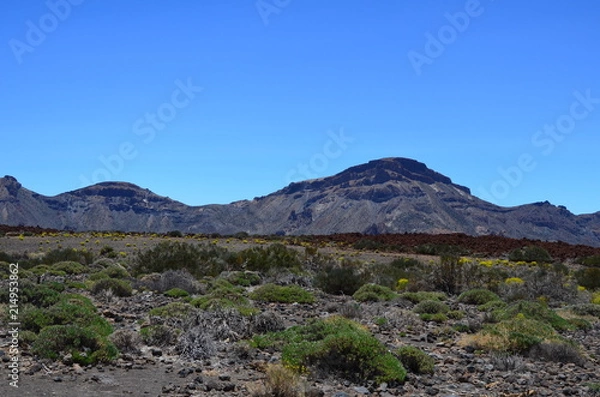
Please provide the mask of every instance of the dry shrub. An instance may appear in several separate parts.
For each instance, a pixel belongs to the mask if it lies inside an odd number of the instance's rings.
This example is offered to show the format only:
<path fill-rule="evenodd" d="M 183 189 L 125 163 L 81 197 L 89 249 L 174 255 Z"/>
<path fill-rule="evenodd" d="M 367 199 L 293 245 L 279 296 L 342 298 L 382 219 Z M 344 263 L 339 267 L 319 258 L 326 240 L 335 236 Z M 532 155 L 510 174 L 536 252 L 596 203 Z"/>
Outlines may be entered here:
<path fill-rule="evenodd" d="M 302 397 L 306 395 L 305 391 L 306 387 L 297 374 L 291 370 L 279 364 L 274 364 L 267 367 L 264 386 L 252 393 L 252 397 Z"/>
<path fill-rule="evenodd" d="M 110 339 L 114 345 L 118 348 L 121 353 L 139 353 L 139 346 L 141 342 L 141 338 L 137 332 L 131 330 L 127 330 L 123 329 L 114 332 L 110 337 Z"/>

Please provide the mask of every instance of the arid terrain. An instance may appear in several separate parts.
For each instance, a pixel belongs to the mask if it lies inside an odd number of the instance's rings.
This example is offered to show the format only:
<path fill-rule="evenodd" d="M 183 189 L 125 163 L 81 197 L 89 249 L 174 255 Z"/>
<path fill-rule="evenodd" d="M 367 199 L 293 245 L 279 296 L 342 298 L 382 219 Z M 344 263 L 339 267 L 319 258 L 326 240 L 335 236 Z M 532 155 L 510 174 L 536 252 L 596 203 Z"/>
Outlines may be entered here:
<path fill-rule="evenodd" d="M 28 228 L 3 228 L 0 239 L 3 313 L 8 311 L 10 271 L 6 259 L 19 259 L 19 389 L 10 386 L 11 339 L 8 314 L 1 317 L 0 346 L 3 369 L 0 396 L 284 396 L 589 396 L 600 395 L 600 295 L 596 287 L 598 248 L 500 237 L 472 237 L 464 235 L 344 235 L 283 237 L 127 234 L 121 233 L 76 233 Z M 363 343 L 403 366 L 407 373 L 386 372 L 374 356 L 360 349 Z M 76 323 L 80 339 L 67 341 L 53 358 L 44 337 L 49 337 L 55 348 L 64 337 L 50 331 L 73 332 Z M 318 341 L 312 331 L 339 326 L 344 330 Z M 80 342 L 89 336 L 82 329 L 98 331 L 97 343 Z M 300 329 L 307 341 L 296 341 L 290 330 Z M 88 309 L 86 297 L 94 307 L 77 317 L 78 304 Z M 94 356 L 109 343 L 119 349 Z M 91 315 L 91 325 L 79 322 Z M 109 325 L 106 337 L 98 330 Z"/>

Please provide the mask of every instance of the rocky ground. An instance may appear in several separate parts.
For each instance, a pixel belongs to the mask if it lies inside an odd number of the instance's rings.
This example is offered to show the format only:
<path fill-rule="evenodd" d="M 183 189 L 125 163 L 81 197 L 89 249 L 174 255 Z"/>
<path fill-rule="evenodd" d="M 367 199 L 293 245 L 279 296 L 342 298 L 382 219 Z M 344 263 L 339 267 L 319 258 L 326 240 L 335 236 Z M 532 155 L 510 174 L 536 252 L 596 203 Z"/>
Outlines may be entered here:
<path fill-rule="evenodd" d="M 339 379 L 315 375 L 304 378 L 306 396 L 437 396 L 441 397 L 484 396 L 585 396 L 600 395 L 589 386 L 600 383 L 600 323 L 596 322 L 591 330 L 564 332 L 563 336 L 573 339 L 584 349 L 587 360 L 579 365 L 548 361 L 541 361 L 522 356 L 500 356 L 476 351 L 464 341 L 464 334 L 456 332 L 452 327 L 457 322 L 476 326 L 483 321 L 482 314 L 473 306 L 461 304 L 451 297 L 448 303 L 452 309 L 464 311 L 466 318 L 440 323 L 423 321 L 410 311 L 414 304 L 401 298 L 386 302 L 357 303 L 351 297 L 329 295 L 313 289 L 318 301 L 312 304 L 253 303 L 262 312 L 270 312 L 282 319 L 286 326 L 306 323 L 309 319 L 342 314 L 353 317 L 364 325 L 380 340 L 391 349 L 406 345 L 418 346 L 435 359 L 435 369 L 432 375 L 409 374 L 403 385 L 373 384 L 355 384 Z M 8 324 L 0 326 L 0 359 L 3 363 L 0 396 L 250 396 L 262 386 L 267 365 L 280 362 L 280 353 L 249 348 L 240 340 L 218 341 L 216 354 L 210 359 L 199 361 L 186 360 L 177 355 L 172 346 L 141 346 L 139 351 L 123 354 L 113 363 L 83 367 L 65 360 L 61 362 L 37 359 L 29 354 L 27 346 L 21 346 L 19 389 L 9 386 L 8 355 L 9 339 Z M 102 300 L 90 295 L 100 313 L 112 323 L 115 329 L 138 330 L 149 323 L 148 311 L 177 299 L 148 291 L 136 291 L 132 296 Z M 19 243 L 12 237 L 9 245 L 15 246 Z"/>

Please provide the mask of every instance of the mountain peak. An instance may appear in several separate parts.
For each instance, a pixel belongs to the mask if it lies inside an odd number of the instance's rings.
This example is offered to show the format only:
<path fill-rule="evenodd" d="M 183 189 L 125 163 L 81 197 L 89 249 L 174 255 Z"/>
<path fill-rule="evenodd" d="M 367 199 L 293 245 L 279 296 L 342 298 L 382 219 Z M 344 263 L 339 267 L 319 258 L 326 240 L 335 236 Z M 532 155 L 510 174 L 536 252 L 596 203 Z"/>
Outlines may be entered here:
<path fill-rule="evenodd" d="M 470 190 L 466 187 L 454 184 L 450 178 L 430 169 L 423 163 L 412 159 L 400 157 L 389 157 L 370 161 L 366 163 L 349 168 L 333 176 L 329 177 L 294 183 L 290 184 L 286 189 L 286 193 L 292 193 L 309 188 L 310 190 L 336 186 L 348 187 L 351 186 L 367 186 L 380 184 L 384 184 L 389 181 L 406 182 L 410 182 L 414 181 L 429 184 L 439 183 L 451 185 L 466 193 L 470 194 Z"/>
<path fill-rule="evenodd" d="M 0 178 L 0 188 L 4 188 L 8 193 L 8 194 L 15 197 L 19 189 L 21 189 L 22 185 L 17 181 L 17 179 L 11 176 L 7 175 L 6 175 L 2 178 Z M 0 194 L 1 196 L 1 191 Z"/>

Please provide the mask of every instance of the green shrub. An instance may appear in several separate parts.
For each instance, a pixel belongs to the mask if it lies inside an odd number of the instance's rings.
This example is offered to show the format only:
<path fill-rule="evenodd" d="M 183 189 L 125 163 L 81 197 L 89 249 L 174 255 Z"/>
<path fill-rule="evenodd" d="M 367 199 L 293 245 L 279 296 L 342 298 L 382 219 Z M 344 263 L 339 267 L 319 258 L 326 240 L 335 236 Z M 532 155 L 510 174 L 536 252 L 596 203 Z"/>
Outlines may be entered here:
<path fill-rule="evenodd" d="M 508 304 L 503 301 L 499 300 L 493 300 L 481 305 L 478 306 L 478 310 L 484 312 L 493 312 L 499 309 L 501 309 L 505 308 Z"/>
<path fill-rule="evenodd" d="M 154 272 L 161 273 L 168 270 L 180 270 L 185 269 L 196 277 L 211 276 L 216 276 L 227 268 L 231 255 L 227 249 L 213 245 L 203 245 L 201 246 L 184 242 L 179 242 L 163 241 L 150 249 L 137 253 L 133 261 L 133 271 L 136 275 L 152 273 Z"/>
<path fill-rule="evenodd" d="M 579 285 L 580 285 L 590 290 L 600 289 L 600 268 L 596 267 L 588 267 L 590 268 L 581 269 L 575 272 L 575 277 Z"/>
<path fill-rule="evenodd" d="M 487 350 L 502 352 L 519 353 L 526 353 L 534 346 L 544 341 L 555 340 L 560 340 L 555 330 L 548 324 L 535 320 L 526 318 L 521 315 L 508 320 L 504 320 L 496 324 L 485 326 L 480 334 L 486 337 L 479 339 L 479 343 L 478 347 Z"/>
<path fill-rule="evenodd" d="M 356 265 L 348 262 L 340 266 L 328 266 L 322 271 L 317 274 L 314 281 L 316 287 L 329 294 L 338 295 L 352 295 L 363 285 L 367 282 L 367 276 L 359 272 Z"/>
<path fill-rule="evenodd" d="M 551 263 L 553 260 L 548 251 L 541 247 L 532 245 L 520 249 L 516 249 L 510 252 L 509 256 L 509 260 L 517 262 L 520 261 L 528 262 L 547 263 Z"/>
<path fill-rule="evenodd" d="M 556 330 L 561 331 L 566 330 L 570 330 L 574 328 L 568 321 L 561 317 L 552 310 L 540 303 L 527 301 L 517 301 L 500 310 L 494 312 L 494 316 L 499 320 L 508 320 L 521 315 L 528 319 L 532 319 L 547 324 Z"/>
<path fill-rule="evenodd" d="M 196 310 L 194 308 L 192 305 L 182 302 L 172 302 L 165 305 L 151 309 L 148 314 L 151 316 L 159 316 L 163 318 L 175 318 L 184 319 L 188 317 L 192 313 Z"/>
<path fill-rule="evenodd" d="M 435 362 L 433 358 L 418 348 L 413 346 L 402 346 L 396 350 L 396 354 L 399 358 L 401 362 L 407 369 L 416 374 L 433 374 Z"/>
<path fill-rule="evenodd" d="M 267 272 L 273 269 L 299 269 L 303 266 L 300 260 L 298 251 L 288 248 L 284 245 L 279 243 L 275 243 L 267 247 L 258 246 L 249 248 L 241 251 L 231 258 L 230 262 L 239 266 L 245 266 L 246 269 L 253 271 Z"/>
<path fill-rule="evenodd" d="M 290 368 L 300 371 L 309 369 L 329 373 L 352 381 L 361 382 L 372 380 L 379 382 L 404 382 L 406 371 L 395 357 L 387 351 L 386 347 L 371 334 L 355 322 L 341 317 L 332 317 L 327 319 L 316 320 L 304 326 L 296 326 L 280 332 L 254 337 L 253 344 L 258 347 L 273 347 L 282 349 L 282 361 Z"/>
<path fill-rule="evenodd" d="M 65 288 L 64 284 L 54 282 L 50 283 L 35 284 L 30 282 L 21 281 L 21 294 L 20 298 L 22 303 L 30 303 L 35 306 L 40 307 L 47 307 L 52 305 L 59 301 L 61 297 L 61 292 L 63 292 Z"/>
<path fill-rule="evenodd" d="M 409 280 L 415 278 L 415 274 L 422 268 L 422 264 L 418 260 L 411 258 L 398 258 L 389 263 L 374 265 L 371 271 L 373 276 L 372 279 L 374 283 L 385 286 L 392 289 L 396 287 L 398 280 L 404 278 Z"/>
<path fill-rule="evenodd" d="M 453 255 L 457 256 L 460 255 L 464 255 L 468 253 L 463 247 L 445 244 L 437 244 L 429 243 L 427 244 L 423 244 L 415 247 L 415 251 L 417 254 L 437 256 Z"/>
<path fill-rule="evenodd" d="M 600 267 L 600 255 L 592 255 L 579 260 L 578 262 L 582 265 L 592 267 Z"/>
<path fill-rule="evenodd" d="M 187 291 L 180 288 L 173 288 L 169 290 L 165 292 L 164 291 L 164 295 L 175 298 L 184 297 L 186 297 L 190 295 Z"/>
<path fill-rule="evenodd" d="M 472 289 L 467 291 L 466 291 L 459 295 L 458 301 L 463 303 L 477 305 L 483 305 L 489 302 L 494 301 L 500 301 L 500 297 L 493 292 L 486 289 Z"/>
<path fill-rule="evenodd" d="M 172 327 L 166 325 L 160 324 L 156 325 L 152 325 L 145 327 L 140 330 L 140 336 L 143 342 L 150 346 L 168 346 L 176 344 L 179 331 Z"/>
<path fill-rule="evenodd" d="M 52 265 L 52 269 L 56 271 L 63 271 L 67 274 L 77 274 L 85 272 L 85 266 L 84 266 L 78 262 L 72 261 L 62 261 L 56 263 Z"/>
<path fill-rule="evenodd" d="M 583 304 L 575 305 L 570 308 L 571 311 L 578 315 L 584 316 L 588 315 L 590 316 L 594 316 L 600 318 L 600 305 L 589 303 L 585 304 Z"/>
<path fill-rule="evenodd" d="M 316 300 L 313 294 L 296 285 L 285 286 L 281 286 L 269 283 L 259 287 L 250 294 L 250 298 L 254 300 L 266 302 L 295 303 L 312 303 Z"/>
<path fill-rule="evenodd" d="M 98 362 L 108 362 L 114 359 L 118 356 L 118 352 L 115 346 L 106 339 L 101 337 L 88 328 L 85 328 L 78 325 L 53 325 L 45 328 L 41 331 L 32 346 L 32 352 L 41 357 L 57 360 L 62 354 L 72 353 L 73 361 L 83 365 L 94 364 Z"/>
<path fill-rule="evenodd" d="M 57 270 L 53 269 L 51 266 L 45 265 L 41 264 L 43 265 L 38 265 L 31 268 L 30 270 L 34 275 L 39 276 L 45 275 L 58 276 L 66 276 L 66 272 L 65 271 Z"/>
<path fill-rule="evenodd" d="M 362 286 L 353 294 L 353 298 L 358 301 L 362 302 L 371 301 L 388 301 L 393 299 L 397 297 L 397 294 L 389 288 L 384 286 L 379 285 L 370 283 Z"/>
<path fill-rule="evenodd" d="M 449 254 L 440 256 L 440 263 L 432 268 L 431 277 L 431 282 L 434 289 L 439 290 L 451 295 L 459 293 L 462 289 L 465 282 L 465 266 L 458 256 Z"/>
<path fill-rule="evenodd" d="M 439 301 L 433 300 L 425 300 L 417 304 L 413 309 L 414 312 L 420 314 L 435 314 L 440 313 L 445 314 L 449 312 L 449 307 L 444 303 Z"/>
<path fill-rule="evenodd" d="M 261 280 L 260 276 L 257 272 L 247 271 L 235 271 L 229 273 L 225 278 L 234 285 L 238 285 L 242 286 L 247 287 L 260 284 Z"/>
<path fill-rule="evenodd" d="M 132 292 L 132 286 L 128 281 L 119 279 L 111 278 L 106 278 L 96 281 L 92 286 L 90 291 L 94 294 L 98 294 L 103 291 L 107 290 L 111 290 L 116 296 L 120 297 L 124 297 L 131 296 Z"/>
<path fill-rule="evenodd" d="M 81 264 L 87 265 L 93 263 L 94 256 L 92 252 L 67 248 L 62 249 L 55 249 L 45 254 L 41 262 L 48 265 L 52 265 L 56 263 L 66 261 L 73 262 L 77 262 Z"/>
<path fill-rule="evenodd" d="M 91 274 L 88 278 L 89 280 L 96 281 L 102 279 L 110 278 L 121 279 L 130 278 L 131 276 L 129 272 L 122 266 L 118 264 L 112 264 L 97 272 Z"/>
<path fill-rule="evenodd" d="M 418 303 L 427 300 L 431 300 L 442 301 L 447 299 L 447 297 L 444 293 L 438 292 L 418 291 L 420 292 L 407 292 L 400 294 L 401 298 L 408 300 L 413 303 Z"/>
<path fill-rule="evenodd" d="M 30 306 L 23 310 L 23 314 L 21 318 L 23 329 L 38 332 L 47 326 L 58 325 L 66 325 L 71 324 L 90 329 L 102 336 L 108 336 L 112 331 L 112 326 L 102 317 L 98 314 L 96 309 L 92 302 L 87 298 L 83 296 L 75 294 L 62 294 L 58 302 L 47 308 L 38 308 Z"/>
<path fill-rule="evenodd" d="M 244 314 L 251 315 L 254 311 L 248 300 L 244 295 L 244 288 L 234 286 L 224 279 L 216 279 L 213 282 L 207 294 L 194 299 L 191 302 L 192 305 L 203 310 L 215 310 L 223 308 L 233 308 Z"/>
<path fill-rule="evenodd" d="M 448 320 L 448 316 L 446 314 L 442 313 L 422 313 L 418 316 L 424 321 L 430 321 L 438 323 L 443 323 Z"/>

